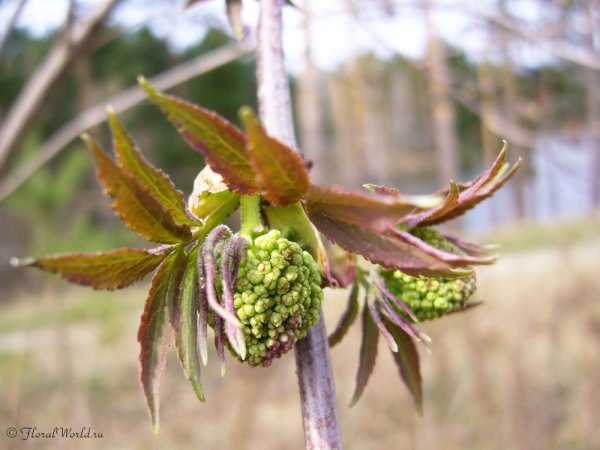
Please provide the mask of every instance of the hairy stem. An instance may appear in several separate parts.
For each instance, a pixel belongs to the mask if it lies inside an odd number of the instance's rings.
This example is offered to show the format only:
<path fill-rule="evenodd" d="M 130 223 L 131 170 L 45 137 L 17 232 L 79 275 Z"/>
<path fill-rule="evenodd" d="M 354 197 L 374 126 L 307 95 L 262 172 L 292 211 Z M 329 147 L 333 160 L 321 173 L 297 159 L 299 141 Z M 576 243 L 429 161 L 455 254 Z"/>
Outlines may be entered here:
<path fill-rule="evenodd" d="M 342 446 L 336 398 L 330 359 L 328 341 L 321 310 L 318 324 L 308 330 L 307 336 L 296 343 L 296 360 L 305 435 L 305 444 L 307 449 L 340 449 Z M 284 65 L 281 35 L 282 31 L 281 10 L 285 0 L 260 0 L 261 10 L 259 22 L 257 51 L 258 95 L 261 120 L 268 134 L 280 140 L 293 148 L 297 147 L 293 129 L 290 95 L 288 80 Z"/>
<path fill-rule="evenodd" d="M 258 195 L 251 196 L 247 195 L 243 195 L 240 199 L 242 228 L 241 226 L 240 235 L 245 237 L 252 241 L 254 236 L 254 232 L 260 227 L 260 196 Z"/>

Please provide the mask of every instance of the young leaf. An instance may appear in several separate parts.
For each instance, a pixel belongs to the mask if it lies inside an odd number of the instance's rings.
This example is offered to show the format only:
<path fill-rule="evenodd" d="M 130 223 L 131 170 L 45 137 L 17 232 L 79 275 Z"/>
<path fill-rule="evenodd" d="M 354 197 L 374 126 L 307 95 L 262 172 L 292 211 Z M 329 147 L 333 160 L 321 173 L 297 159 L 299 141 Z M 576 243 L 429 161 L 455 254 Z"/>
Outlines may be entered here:
<path fill-rule="evenodd" d="M 319 209 L 313 209 L 309 213 L 309 217 L 313 223 L 327 238 L 347 251 L 360 255 L 374 263 L 390 269 L 400 269 L 408 273 L 407 269 L 413 269 L 410 275 L 421 273 L 425 276 L 449 276 L 452 265 L 414 246 L 401 241 L 392 234 L 378 234 L 371 231 L 364 230 L 357 226 L 331 218 L 321 213 Z"/>
<path fill-rule="evenodd" d="M 360 352 L 358 372 L 356 378 L 356 387 L 351 401 L 349 407 L 353 406 L 359 399 L 362 394 L 374 367 L 377 355 L 377 351 L 379 332 L 378 328 L 373 320 L 366 304 L 363 309 L 363 327 L 362 340 Z"/>
<path fill-rule="evenodd" d="M 138 333 L 138 341 L 141 346 L 140 360 L 141 368 L 140 379 L 150 413 L 154 434 L 158 435 L 159 423 L 159 395 L 163 372 L 166 364 L 167 354 L 175 337 L 175 330 L 172 323 L 173 319 L 173 304 L 178 301 L 181 284 L 187 261 L 185 250 L 179 248 L 176 252 L 169 256 L 161 265 L 153 278 L 149 294 L 147 298 Z"/>
<path fill-rule="evenodd" d="M 398 351 L 391 354 L 399 369 L 401 377 L 413 397 L 416 409 L 422 416 L 423 412 L 423 399 L 422 380 L 420 370 L 419 356 L 416 345 L 412 338 L 399 327 L 390 322 L 386 322 L 386 327 L 393 336 L 398 346 Z"/>
<path fill-rule="evenodd" d="M 309 216 L 317 209 L 320 214 L 337 221 L 341 221 L 359 227 L 364 230 L 369 230 L 381 233 L 393 228 L 402 218 L 417 210 L 417 206 L 398 197 L 390 196 L 370 196 L 357 192 L 345 191 L 335 187 L 312 186 L 306 197 L 306 203 Z"/>
<path fill-rule="evenodd" d="M 444 215 L 457 206 L 459 199 L 459 189 L 455 182 L 451 181 L 450 187 L 447 196 L 442 204 L 435 208 L 411 215 L 405 222 L 409 230 L 417 226 L 418 224 L 427 220 L 432 221 L 444 216 Z"/>
<path fill-rule="evenodd" d="M 482 201 L 491 196 L 511 178 L 521 164 L 521 158 L 516 162 L 510 170 L 503 174 L 503 172 L 508 167 L 504 162 L 507 152 L 507 144 L 505 141 L 503 148 L 499 155 L 490 168 L 471 183 L 467 183 L 460 192 L 458 200 L 454 208 L 449 209 L 443 213 L 430 218 L 426 218 L 418 223 L 421 226 L 429 226 L 445 222 L 461 215 L 475 206 Z"/>
<path fill-rule="evenodd" d="M 177 190 L 171 180 L 165 173 L 149 164 L 135 145 L 131 137 L 122 126 L 116 116 L 113 109 L 109 108 L 108 113 L 113 139 L 113 145 L 118 165 L 126 172 L 146 187 L 165 209 L 169 210 L 178 224 L 185 224 L 191 226 L 201 226 L 201 222 L 190 214 L 186 207 L 182 192 Z"/>
<path fill-rule="evenodd" d="M 267 135 L 260 123 L 254 116 L 250 108 L 245 107 L 240 110 L 240 115 L 248 136 L 248 149 L 254 169 L 257 174 L 263 197 L 269 201 L 273 206 L 280 207 L 294 204 L 304 197 L 310 186 L 309 176 L 303 159 L 301 155 L 279 141 Z"/>
<path fill-rule="evenodd" d="M 182 367 L 187 378 L 190 382 L 199 400 L 205 403 L 205 399 L 202 388 L 200 377 L 201 370 L 199 349 L 198 342 L 198 302 L 199 298 L 198 283 L 198 273 L 197 262 L 199 249 L 199 245 L 197 245 L 190 253 L 187 266 L 181 287 L 181 312 L 179 326 L 179 330 L 176 335 L 175 342 L 179 359 Z"/>
<path fill-rule="evenodd" d="M 146 187 L 121 169 L 115 162 L 104 153 L 93 139 L 87 135 L 82 136 L 91 151 L 94 158 L 97 177 L 102 184 L 107 194 L 111 197 L 113 210 L 119 215 L 121 219 L 131 230 L 148 239 L 159 243 L 170 244 L 182 243 L 190 240 L 192 236 L 189 225 L 177 223 L 168 209 L 163 206 Z"/>
<path fill-rule="evenodd" d="M 359 305 L 358 299 L 359 287 L 357 283 L 354 283 L 351 290 L 346 309 L 340 319 L 333 333 L 329 337 L 329 347 L 332 347 L 338 344 L 346 334 L 348 330 L 358 315 Z"/>
<path fill-rule="evenodd" d="M 165 245 L 152 250 L 125 248 L 108 252 L 88 253 L 69 253 L 62 255 L 50 255 L 37 258 L 11 259 L 11 264 L 16 267 L 36 267 L 47 272 L 56 273 L 62 278 L 70 282 L 98 289 L 122 289 L 140 280 L 154 270 L 173 249 L 173 247 Z"/>
<path fill-rule="evenodd" d="M 259 194 L 260 189 L 256 182 L 256 175 L 246 148 L 246 137 L 232 124 L 216 114 L 186 101 L 157 92 L 142 76 L 137 80 L 148 95 L 161 109 L 183 137 L 193 149 L 201 153 L 214 171 L 222 176 L 226 184 L 237 193 L 249 195 Z"/>

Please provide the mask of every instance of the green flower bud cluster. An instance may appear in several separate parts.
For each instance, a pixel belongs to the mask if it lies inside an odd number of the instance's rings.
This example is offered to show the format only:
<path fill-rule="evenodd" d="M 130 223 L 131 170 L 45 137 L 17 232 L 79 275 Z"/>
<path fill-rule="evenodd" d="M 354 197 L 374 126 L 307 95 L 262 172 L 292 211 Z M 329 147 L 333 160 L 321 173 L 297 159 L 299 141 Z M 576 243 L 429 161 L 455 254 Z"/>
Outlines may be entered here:
<path fill-rule="evenodd" d="M 323 298 L 323 292 L 320 286 L 321 280 L 318 265 L 310 254 L 302 249 L 298 244 L 282 237 L 279 230 L 271 230 L 267 234 L 257 237 L 247 251 L 247 258 L 242 259 L 234 291 L 234 306 L 237 316 L 243 324 L 247 348 L 247 362 L 252 366 L 269 366 L 274 358 L 278 358 L 290 350 L 296 341 L 306 336 L 307 329 L 319 322 L 319 311 Z"/>
<path fill-rule="evenodd" d="M 450 279 L 446 278 L 416 278 L 395 270 L 391 275 L 386 277 L 387 288 L 410 308 L 419 321 L 436 319 L 450 312 L 462 309 L 466 301 L 476 291 L 476 278 L 474 273 L 466 277 Z M 431 227 L 413 229 L 412 234 L 435 248 L 458 255 L 463 253 L 458 247 L 449 241 L 437 230 Z M 406 311 L 394 304 L 399 313 L 408 318 Z"/>

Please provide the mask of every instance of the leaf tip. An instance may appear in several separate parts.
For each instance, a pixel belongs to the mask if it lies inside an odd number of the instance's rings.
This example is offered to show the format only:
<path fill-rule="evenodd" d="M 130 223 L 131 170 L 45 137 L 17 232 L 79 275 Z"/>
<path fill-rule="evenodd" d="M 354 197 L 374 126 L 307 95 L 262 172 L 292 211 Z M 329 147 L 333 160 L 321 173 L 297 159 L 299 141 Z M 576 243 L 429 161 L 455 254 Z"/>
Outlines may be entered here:
<path fill-rule="evenodd" d="M 153 99 L 157 96 L 157 92 L 156 91 L 143 75 L 139 75 L 137 78 L 138 83 L 148 96 Z"/>

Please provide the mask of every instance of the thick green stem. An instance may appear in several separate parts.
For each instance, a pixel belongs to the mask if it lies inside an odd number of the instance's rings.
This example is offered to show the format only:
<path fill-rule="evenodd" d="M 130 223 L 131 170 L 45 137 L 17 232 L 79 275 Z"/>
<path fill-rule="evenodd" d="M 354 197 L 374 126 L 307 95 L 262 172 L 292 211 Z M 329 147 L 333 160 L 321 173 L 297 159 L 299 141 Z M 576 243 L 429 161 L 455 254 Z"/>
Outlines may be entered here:
<path fill-rule="evenodd" d="M 251 196 L 247 195 L 243 195 L 240 200 L 241 212 L 241 217 L 242 227 L 239 234 L 247 238 L 252 241 L 254 237 L 254 233 L 261 227 L 260 214 L 260 196 L 258 195 Z"/>

